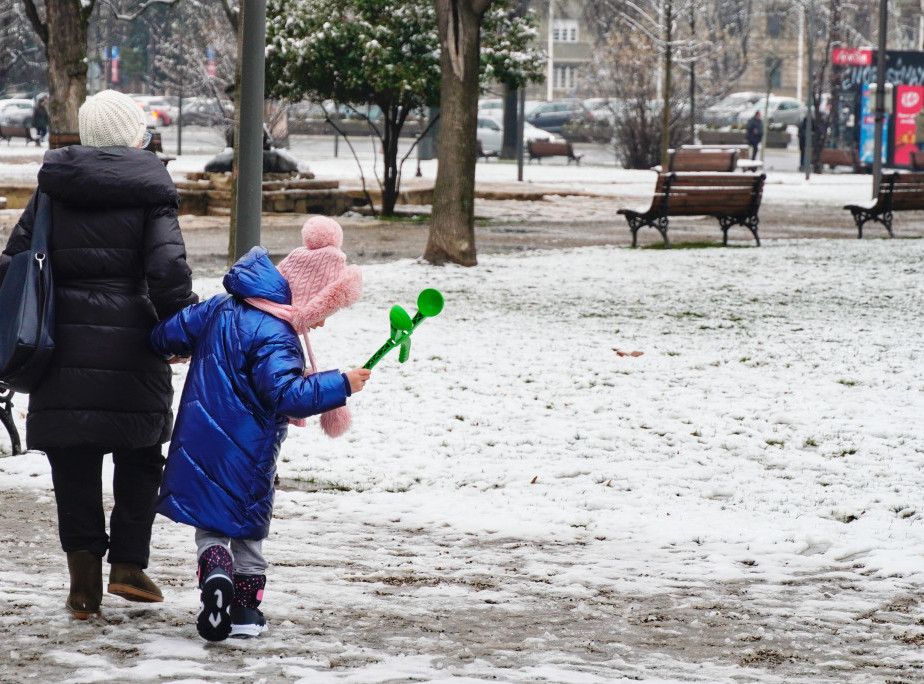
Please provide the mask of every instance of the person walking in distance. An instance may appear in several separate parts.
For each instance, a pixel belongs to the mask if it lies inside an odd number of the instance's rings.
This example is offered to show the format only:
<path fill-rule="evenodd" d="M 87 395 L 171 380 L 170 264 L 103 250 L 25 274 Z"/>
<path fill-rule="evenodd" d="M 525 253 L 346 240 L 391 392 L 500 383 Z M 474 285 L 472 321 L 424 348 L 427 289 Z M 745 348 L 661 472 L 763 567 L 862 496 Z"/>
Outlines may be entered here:
<path fill-rule="evenodd" d="M 77 112 L 81 144 L 47 151 L 38 174 L 38 188 L 51 198 L 50 262 L 55 277 L 55 348 L 47 374 L 29 396 L 26 430 L 27 447 L 45 452 L 49 460 L 57 508 L 60 543 L 66 554 L 71 583 L 65 606 L 79 620 L 100 612 L 102 597 L 102 560 L 107 552 L 110 565 L 108 592 L 134 602 L 162 602 L 161 589 L 143 572 L 148 565 L 155 502 L 164 464 L 161 446 L 169 437 L 172 425 L 172 374 L 169 364 L 151 349 L 148 336 L 156 323 L 196 301 L 177 215 L 178 191 L 160 159 L 142 148 L 148 139 L 142 111 L 129 96 L 108 89 L 88 98 Z M 19 219 L 0 258 L 0 283 L 6 274 L 11 256 L 29 248 L 38 199 L 36 193 Z M 102 486 L 103 456 L 111 453 L 114 462 L 113 504 L 107 535 Z"/>
<path fill-rule="evenodd" d="M 36 131 L 36 145 L 39 146 L 44 142 L 44 139 L 47 134 L 50 120 L 47 108 L 47 97 L 42 97 L 37 103 L 33 111 L 32 124 Z"/>
<path fill-rule="evenodd" d="M 227 293 L 188 308 L 157 325 L 151 336 L 154 349 L 164 358 L 191 356 L 191 364 L 181 399 L 162 486 L 156 509 L 168 518 L 194 527 L 201 607 L 196 620 L 197 632 L 208 641 L 256 637 L 266 630 L 266 620 L 260 610 L 268 566 L 262 552 L 262 541 L 268 536 L 273 507 L 275 464 L 290 421 L 302 424 L 307 416 L 321 414 L 321 427 L 331 437 L 342 435 L 352 423 L 345 403 L 350 395 L 363 389 L 371 371 L 359 367 L 344 374 L 336 370 L 319 372 L 308 340 L 308 330 L 324 326 L 328 317 L 358 300 L 363 286 L 358 266 L 346 266 L 340 225 L 332 219 L 318 216 L 307 220 L 302 230 L 303 243 L 275 268 L 264 247 L 254 247 L 233 266 L 222 281 Z M 303 337 L 309 360 L 307 372 L 299 336 Z"/>
<path fill-rule="evenodd" d="M 753 160 L 757 160 L 758 150 L 763 138 L 763 124 L 760 111 L 758 109 L 747 123 L 746 128 L 746 138 L 747 142 L 751 147 Z"/>

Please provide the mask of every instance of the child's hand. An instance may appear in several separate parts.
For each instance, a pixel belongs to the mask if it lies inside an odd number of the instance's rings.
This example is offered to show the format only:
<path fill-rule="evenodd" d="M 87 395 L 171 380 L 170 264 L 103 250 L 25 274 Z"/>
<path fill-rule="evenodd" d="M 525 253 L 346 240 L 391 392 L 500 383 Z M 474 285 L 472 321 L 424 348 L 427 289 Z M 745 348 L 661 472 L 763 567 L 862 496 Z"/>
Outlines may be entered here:
<path fill-rule="evenodd" d="M 355 393 L 363 389 L 365 384 L 371 375 L 371 370 L 363 368 L 357 368 L 346 373 L 350 385 L 351 393 Z"/>
<path fill-rule="evenodd" d="M 169 364 L 182 364 L 190 362 L 190 357 L 184 357 L 174 356 L 167 360 Z"/>

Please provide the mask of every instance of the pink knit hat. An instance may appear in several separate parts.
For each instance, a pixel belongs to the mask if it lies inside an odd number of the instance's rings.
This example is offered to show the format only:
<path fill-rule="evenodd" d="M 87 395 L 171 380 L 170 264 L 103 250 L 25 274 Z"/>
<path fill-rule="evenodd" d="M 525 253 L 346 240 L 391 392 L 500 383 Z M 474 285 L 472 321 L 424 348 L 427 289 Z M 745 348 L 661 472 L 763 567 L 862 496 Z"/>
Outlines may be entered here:
<path fill-rule="evenodd" d="M 311 326 L 321 322 L 342 308 L 350 306 L 358 300 L 362 292 L 362 276 L 358 266 L 346 264 L 346 256 L 340 249 L 343 239 L 342 227 L 334 220 L 323 216 L 313 216 L 306 221 L 301 232 L 304 245 L 292 251 L 277 267 L 288 283 L 292 294 L 291 304 L 282 304 L 255 297 L 247 298 L 247 302 L 259 309 L 290 323 L 304 340 L 310 363 L 310 373 L 317 373 L 316 363 L 308 338 L 308 332 Z M 321 423 L 325 433 L 332 437 L 342 435 L 351 425 L 351 415 L 345 406 L 322 414 Z M 305 421 L 292 421 L 303 426 Z"/>

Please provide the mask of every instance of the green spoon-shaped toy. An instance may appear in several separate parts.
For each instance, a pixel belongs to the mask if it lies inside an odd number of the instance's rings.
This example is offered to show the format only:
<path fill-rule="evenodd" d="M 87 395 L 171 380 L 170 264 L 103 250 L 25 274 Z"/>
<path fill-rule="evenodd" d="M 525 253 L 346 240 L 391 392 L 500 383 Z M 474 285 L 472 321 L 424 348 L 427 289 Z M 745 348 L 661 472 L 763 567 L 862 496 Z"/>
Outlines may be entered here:
<path fill-rule="evenodd" d="M 400 306 L 396 305 L 391 308 L 389 316 L 390 324 L 390 336 L 387 342 L 381 346 L 362 368 L 371 369 L 392 349 L 400 345 L 399 362 L 403 363 L 409 359 L 411 341 L 410 337 L 413 331 L 424 319 L 438 315 L 442 311 L 444 304 L 443 295 L 436 289 L 429 288 L 422 291 L 417 298 L 418 313 L 412 319 L 406 311 Z"/>

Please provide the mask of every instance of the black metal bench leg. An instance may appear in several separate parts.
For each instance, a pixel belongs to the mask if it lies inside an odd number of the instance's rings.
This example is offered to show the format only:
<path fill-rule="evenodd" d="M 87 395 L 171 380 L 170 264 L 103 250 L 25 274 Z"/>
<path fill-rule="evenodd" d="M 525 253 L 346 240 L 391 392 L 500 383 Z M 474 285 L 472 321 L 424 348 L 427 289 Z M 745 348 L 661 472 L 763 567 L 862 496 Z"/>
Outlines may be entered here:
<path fill-rule="evenodd" d="M 13 410 L 12 399 L 14 392 L 10 389 L 0 384 L 0 421 L 6 429 L 10 437 L 11 443 L 11 454 L 16 455 L 22 453 L 20 438 L 18 431 L 13 420 Z"/>
<path fill-rule="evenodd" d="M 758 228 L 759 220 L 757 216 L 748 216 L 743 218 L 723 216 L 718 217 L 719 222 L 723 233 L 723 245 L 727 246 L 728 242 L 728 231 L 734 225 L 741 225 L 750 230 L 756 242 L 756 246 L 760 246 L 760 241 L 758 233 Z"/>
<path fill-rule="evenodd" d="M 878 222 L 884 226 L 890 237 L 895 237 L 892 228 L 893 214 L 890 210 L 879 214 L 867 210 L 851 208 L 851 212 L 855 221 L 858 231 L 858 239 L 862 239 L 863 235 L 863 228 L 866 223 L 870 221 Z"/>

